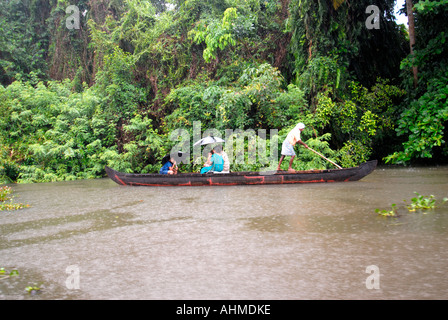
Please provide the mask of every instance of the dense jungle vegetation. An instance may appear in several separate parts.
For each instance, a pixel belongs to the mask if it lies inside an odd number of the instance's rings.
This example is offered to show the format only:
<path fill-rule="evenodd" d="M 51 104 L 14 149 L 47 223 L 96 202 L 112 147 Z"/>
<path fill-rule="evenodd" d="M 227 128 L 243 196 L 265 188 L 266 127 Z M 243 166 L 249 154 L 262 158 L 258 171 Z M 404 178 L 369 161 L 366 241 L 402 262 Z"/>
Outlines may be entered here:
<path fill-rule="evenodd" d="M 393 11 L 395 1 L 385 0 L 99 0 L 0 0 L 0 183 L 17 182 L 36 182 L 103 177 L 105 164 L 125 172 L 158 172 L 161 158 L 180 142 L 169 134 L 180 127 L 193 134 L 193 123 L 200 120 L 202 132 L 213 127 L 224 136 L 225 129 L 244 130 L 279 129 L 278 150 L 286 134 L 299 120 L 307 125 L 302 137 L 309 145 L 345 167 L 352 166 L 373 158 L 392 164 L 406 164 L 422 162 L 446 163 L 448 152 L 446 144 L 448 113 L 448 1 L 406 0 L 412 10 L 401 9 L 416 23 L 412 29 L 396 23 Z M 301 147 L 295 162 L 295 169 L 319 168 L 332 165 Z M 232 164 L 231 170 L 256 170 L 258 164 Z M 197 170 L 200 164 L 186 164 L 179 166 L 181 171 Z M 372 19 L 373 12 L 365 9 L 374 4 L 379 10 L 378 20 Z M 272 141 L 267 134 L 267 146 Z"/>

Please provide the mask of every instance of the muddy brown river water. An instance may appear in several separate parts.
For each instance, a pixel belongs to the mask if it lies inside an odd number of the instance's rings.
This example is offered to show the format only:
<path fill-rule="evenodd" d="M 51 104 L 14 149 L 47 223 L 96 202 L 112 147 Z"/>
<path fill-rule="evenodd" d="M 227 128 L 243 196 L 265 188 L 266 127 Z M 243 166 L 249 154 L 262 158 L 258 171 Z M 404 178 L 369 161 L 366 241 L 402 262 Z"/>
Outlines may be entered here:
<path fill-rule="evenodd" d="M 14 211 L 0 211 L 0 267 L 8 271 L 17 269 L 20 276 L 0 278 L 0 299 L 235 299 L 448 299 L 448 203 L 442 203 L 442 199 L 448 196 L 448 167 L 414 168 L 380 168 L 360 181 L 344 183 L 221 187 L 134 187 L 120 186 L 107 179 L 35 184 L 12 185 L 16 202 L 31 204 L 30 208 Z M 414 192 L 424 195 L 435 195 L 438 208 L 425 212 L 408 212 L 403 201 L 415 196 Z M 386 218 L 375 213 L 375 209 L 390 209 L 393 202 L 397 204 L 399 218 Z M 31 297 L 24 289 L 33 283 L 41 289 L 40 294 Z"/>

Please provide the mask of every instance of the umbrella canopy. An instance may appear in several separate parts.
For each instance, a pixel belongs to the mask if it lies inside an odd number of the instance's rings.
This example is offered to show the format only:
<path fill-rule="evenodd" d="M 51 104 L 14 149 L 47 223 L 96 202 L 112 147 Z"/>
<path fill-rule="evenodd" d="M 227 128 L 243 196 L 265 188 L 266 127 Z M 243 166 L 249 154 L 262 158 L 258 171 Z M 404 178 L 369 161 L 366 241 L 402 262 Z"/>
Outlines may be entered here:
<path fill-rule="evenodd" d="M 161 161 L 162 165 L 163 165 L 170 160 L 171 156 L 172 156 L 171 154 L 167 154 L 167 155 L 163 157 Z M 183 152 L 178 151 L 178 154 L 177 155 L 179 158 L 183 156 Z M 177 159 L 176 160 L 177 162 Z"/>
<path fill-rule="evenodd" d="M 224 142 L 226 141 L 222 139 L 217 137 L 212 136 L 208 136 L 206 137 L 201 139 L 194 143 L 194 146 L 199 145 L 205 145 L 215 143 Z"/>

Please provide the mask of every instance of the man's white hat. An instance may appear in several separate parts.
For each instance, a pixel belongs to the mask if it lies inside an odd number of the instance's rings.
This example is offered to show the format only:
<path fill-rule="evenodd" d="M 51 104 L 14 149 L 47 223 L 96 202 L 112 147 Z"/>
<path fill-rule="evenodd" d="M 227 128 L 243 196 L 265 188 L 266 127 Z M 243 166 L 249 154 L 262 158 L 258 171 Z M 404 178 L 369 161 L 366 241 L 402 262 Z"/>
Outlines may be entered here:
<path fill-rule="evenodd" d="M 306 126 L 302 123 L 298 123 L 296 127 L 298 129 L 304 129 L 305 127 Z"/>

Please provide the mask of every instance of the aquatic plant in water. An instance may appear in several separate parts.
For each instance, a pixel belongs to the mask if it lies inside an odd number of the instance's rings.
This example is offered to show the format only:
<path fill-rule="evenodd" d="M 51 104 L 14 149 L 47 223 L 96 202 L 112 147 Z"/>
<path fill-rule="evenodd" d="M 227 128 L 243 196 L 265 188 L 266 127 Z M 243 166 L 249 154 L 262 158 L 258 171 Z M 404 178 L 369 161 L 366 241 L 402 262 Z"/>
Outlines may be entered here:
<path fill-rule="evenodd" d="M 3 186 L 5 187 L 0 187 L 0 200 L 1 202 L 5 201 L 9 199 L 9 196 L 12 192 L 11 188 L 7 186 Z"/>
<path fill-rule="evenodd" d="M 410 204 L 406 206 L 409 212 L 414 212 L 417 210 L 425 210 L 434 209 L 436 206 L 436 200 L 434 196 L 435 195 L 425 196 L 421 195 L 415 191 L 416 197 L 411 198 L 411 202 Z M 443 202 L 446 202 L 448 199 L 444 197 Z"/>
<path fill-rule="evenodd" d="M 10 272 L 7 272 L 3 266 L 1 269 L 0 267 L 0 280 L 2 280 L 8 278 L 12 276 L 18 276 L 19 274 L 18 270 L 14 269 Z"/>
<path fill-rule="evenodd" d="M 396 204 L 391 204 L 392 210 L 384 210 L 376 209 L 375 212 L 382 216 L 392 217 L 396 217 L 397 215 Z"/>
<path fill-rule="evenodd" d="M 13 202 L 12 190 L 13 189 L 7 186 L 3 186 L 5 187 L 0 187 L 0 211 L 7 210 L 15 210 L 30 207 L 28 204 L 16 203 Z"/>
<path fill-rule="evenodd" d="M 405 206 L 409 212 L 414 212 L 418 210 L 423 211 L 432 209 L 436 209 L 436 199 L 434 195 L 426 196 L 421 195 L 415 191 L 416 197 L 411 198 L 411 203 Z M 394 217 L 398 216 L 397 213 L 396 204 L 392 204 L 392 210 L 383 210 L 377 209 L 374 211 L 380 215 L 390 217 Z M 443 203 L 448 201 L 448 197 L 443 198 Z M 406 203 L 408 200 L 402 200 Z"/>
<path fill-rule="evenodd" d="M 19 276 L 19 271 L 16 269 L 12 269 L 11 271 L 7 271 L 4 267 L 0 267 L 0 280 L 3 280 L 8 278 L 13 277 Z M 28 285 L 25 289 L 26 292 L 31 295 L 35 295 L 41 293 L 42 287 L 42 286 L 35 283 L 32 285 Z"/>
<path fill-rule="evenodd" d="M 31 295 L 35 295 L 40 293 L 41 291 L 41 289 L 38 285 L 34 284 L 35 285 L 28 286 L 25 288 L 25 292 L 26 291 Z"/>

